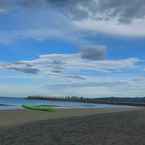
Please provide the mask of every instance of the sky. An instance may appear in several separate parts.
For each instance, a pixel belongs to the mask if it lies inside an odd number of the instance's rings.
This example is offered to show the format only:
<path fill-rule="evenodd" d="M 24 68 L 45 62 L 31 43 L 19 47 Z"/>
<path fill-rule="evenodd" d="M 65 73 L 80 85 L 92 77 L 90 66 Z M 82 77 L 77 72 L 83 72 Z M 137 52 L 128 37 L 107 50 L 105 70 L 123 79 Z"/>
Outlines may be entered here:
<path fill-rule="evenodd" d="M 72 96 L 95 97 L 140 97 L 145 96 L 145 0 L 61 0 L 0 0 L 0 96 L 21 97 L 32 95 L 59 96 Z"/>

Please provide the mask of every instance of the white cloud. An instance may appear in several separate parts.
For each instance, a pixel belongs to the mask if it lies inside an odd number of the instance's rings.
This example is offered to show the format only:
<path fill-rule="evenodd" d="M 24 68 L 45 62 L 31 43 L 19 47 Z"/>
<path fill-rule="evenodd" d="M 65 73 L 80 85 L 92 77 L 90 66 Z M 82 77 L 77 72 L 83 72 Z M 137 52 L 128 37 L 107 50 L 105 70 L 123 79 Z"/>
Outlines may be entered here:
<path fill-rule="evenodd" d="M 14 85 L 11 87 L 11 83 L 7 84 L 3 83 L 4 84 L 0 86 L 0 90 L 2 94 L 6 91 L 8 87 L 10 87 L 9 92 L 4 95 L 10 94 L 14 96 L 40 95 L 50 95 L 55 96 L 72 95 L 76 95 L 90 97 L 117 96 L 121 97 L 136 96 L 143 96 L 145 88 L 145 81 L 144 77 L 128 76 L 126 75 L 125 70 L 130 71 L 136 69 L 140 64 L 141 60 L 135 58 L 131 58 L 119 60 L 100 60 L 94 61 L 81 58 L 80 52 L 75 54 L 52 54 L 42 55 L 38 58 L 34 59 L 30 61 L 20 61 L 15 63 L 7 64 L 0 64 L 0 70 L 9 70 L 9 81 L 15 81 Z M 87 70 L 92 71 L 101 72 L 105 72 L 105 75 L 88 75 Z M 13 77 L 10 76 L 11 72 L 10 70 L 19 72 L 17 76 Z M 5 79 L 7 79 L 7 75 L 3 78 L 0 78 L 1 82 L 4 82 Z M 35 72 L 31 71 L 31 68 L 38 70 Z M 26 83 L 15 83 L 18 82 L 24 82 Z M 116 74 L 116 77 L 113 75 Z M 22 77 L 25 76 L 25 78 Z"/>
<path fill-rule="evenodd" d="M 38 73 L 49 74 L 61 74 L 72 75 L 76 75 L 76 74 L 80 76 L 80 70 L 84 70 L 85 71 L 90 70 L 95 71 L 108 72 L 123 71 L 131 69 L 136 67 L 139 65 L 137 64 L 141 62 L 140 60 L 135 58 L 131 58 L 119 60 L 100 60 L 94 61 L 82 58 L 81 55 L 81 53 L 78 53 L 74 54 L 52 54 L 42 55 L 38 58 L 30 61 L 20 61 L 16 63 L 12 64 L 1 64 L 0 67 L 2 69 L 6 69 L 20 71 L 20 72 L 36 74 Z"/>
<path fill-rule="evenodd" d="M 107 97 L 111 96 L 116 97 L 144 97 L 145 89 L 145 81 L 144 77 L 132 77 L 124 79 L 118 78 L 114 79 L 116 78 L 109 76 L 105 76 L 107 77 L 98 77 L 88 80 L 85 82 L 84 83 L 80 82 L 73 82 L 75 83 L 69 82 L 54 84 L 50 84 L 46 85 L 46 88 L 49 90 L 56 90 L 61 93 L 59 94 L 70 95 L 82 96 L 91 97 Z M 65 88 L 67 89 L 62 89 Z M 141 78 L 143 79 L 140 79 Z"/>
<path fill-rule="evenodd" d="M 136 20 L 130 23 L 118 23 L 118 21 L 112 19 L 110 20 L 102 20 L 98 21 L 100 20 L 88 19 L 84 19 L 79 21 L 74 21 L 74 24 L 81 29 L 85 31 L 100 32 L 105 34 L 109 34 L 122 36 L 135 37 L 145 37 L 145 22 L 144 18 L 143 20 Z"/>

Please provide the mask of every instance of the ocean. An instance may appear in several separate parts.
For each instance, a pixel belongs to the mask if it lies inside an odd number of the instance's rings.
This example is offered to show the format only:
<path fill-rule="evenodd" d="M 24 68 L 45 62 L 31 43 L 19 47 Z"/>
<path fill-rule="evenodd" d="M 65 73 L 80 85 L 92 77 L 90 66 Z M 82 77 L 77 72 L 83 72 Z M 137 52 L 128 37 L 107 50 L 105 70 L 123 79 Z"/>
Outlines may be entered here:
<path fill-rule="evenodd" d="M 58 108 L 82 108 L 86 109 L 97 108 L 101 108 L 99 109 L 106 108 L 114 108 L 119 107 L 116 105 L 104 104 L 100 104 L 86 103 L 74 102 L 62 101 L 58 101 L 42 100 L 38 100 L 22 98 L 10 97 L 0 97 L 0 110 L 7 110 L 18 109 L 22 109 L 22 105 L 26 104 L 37 105 L 49 105 L 54 106 Z M 125 106 L 118 106 L 120 107 L 124 107 Z"/>

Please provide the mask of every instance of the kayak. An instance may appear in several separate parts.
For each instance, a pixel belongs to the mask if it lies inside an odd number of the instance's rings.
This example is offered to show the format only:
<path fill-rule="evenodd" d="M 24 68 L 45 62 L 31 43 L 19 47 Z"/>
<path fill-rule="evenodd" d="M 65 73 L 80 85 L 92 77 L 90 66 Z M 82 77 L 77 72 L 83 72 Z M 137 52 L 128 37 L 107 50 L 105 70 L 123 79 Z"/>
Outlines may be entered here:
<path fill-rule="evenodd" d="M 33 110 L 43 111 L 52 112 L 56 111 L 55 108 L 51 107 L 53 106 L 45 105 L 22 105 L 22 106 L 24 109 Z"/>

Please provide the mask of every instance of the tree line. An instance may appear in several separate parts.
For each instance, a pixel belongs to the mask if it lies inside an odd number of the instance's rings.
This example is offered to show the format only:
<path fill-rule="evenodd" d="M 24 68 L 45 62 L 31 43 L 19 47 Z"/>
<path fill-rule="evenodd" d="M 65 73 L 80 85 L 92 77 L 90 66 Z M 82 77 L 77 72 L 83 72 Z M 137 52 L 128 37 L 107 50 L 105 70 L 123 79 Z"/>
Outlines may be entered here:
<path fill-rule="evenodd" d="M 145 106 L 145 97 L 131 97 L 133 98 L 127 97 L 107 97 L 101 98 L 103 97 L 99 98 L 88 98 L 84 97 L 72 96 L 56 97 L 46 96 L 28 96 L 27 99 L 36 99 L 45 100 L 60 101 L 65 101 L 78 102 L 89 103 L 104 104 L 109 104 L 124 105 L 140 106 Z"/>

